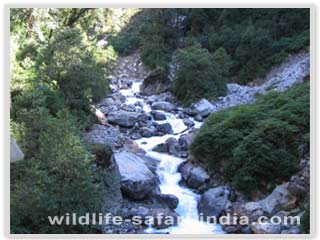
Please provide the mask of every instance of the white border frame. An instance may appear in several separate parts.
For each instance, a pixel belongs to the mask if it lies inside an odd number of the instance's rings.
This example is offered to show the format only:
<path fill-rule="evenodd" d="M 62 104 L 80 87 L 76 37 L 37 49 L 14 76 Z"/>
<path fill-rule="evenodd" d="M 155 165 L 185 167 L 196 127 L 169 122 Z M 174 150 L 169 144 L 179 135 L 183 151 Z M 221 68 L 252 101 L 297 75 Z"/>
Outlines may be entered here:
<path fill-rule="evenodd" d="M 79 4 L 64 4 L 58 3 L 38 4 L 27 4 L 23 3 L 12 4 L 8 4 L 4 6 L 5 19 L 3 28 L 5 32 L 4 36 L 6 37 L 3 42 L 5 53 L 4 57 L 5 69 L 5 77 L 3 94 L 4 98 L 4 109 L 8 111 L 10 99 L 9 83 L 10 75 L 10 50 L 9 37 L 10 33 L 9 14 L 10 8 L 15 8 L 36 7 L 40 8 L 53 7 L 96 7 L 113 8 L 122 7 L 161 8 L 310 8 L 310 95 L 310 108 L 311 112 L 310 125 L 311 130 L 310 133 L 310 185 L 310 234 L 290 234 L 286 235 L 280 234 L 261 234 L 257 235 L 251 234 L 227 234 L 223 235 L 217 234 L 172 234 L 168 235 L 150 234 L 132 234 L 128 235 L 124 234 L 10 234 L 10 214 L 9 210 L 10 206 L 10 187 L 9 183 L 10 175 L 10 164 L 9 157 L 10 153 L 9 136 L 9 123 L 10 114 L 3 115 L 4 129 L 5 140 L 3 145 L 4 147 L 4 157 L 3 159 L 5 167 L 4 172 L 6 197 L 4 205 L 4 211 L 8 220 L 5 223 L 6 236 L 18 238 L 41 238 L 45 237 L 56 238 L 99 238 L 136 239 L 161 239 L 168 238 L 172 239 L 191 238 L 212 238 L 216 239 L 221 238 L 223 239 L 228 238 L 282 238 L 286 237 L 295 238 L 315 237 L 315 199 L 316 195 L 315 188 L 316 148 L 316 121 L 315 117 L 316 109 L 316 93 L 315 44 L 315 39 L 316 35 L 315 28 L 315 6 L 308 4 L 216 4 L 188 3 L 184 4 L 164 3 L 149 3 L 145 4 L 121 3 L 103 4 L 99 3 L 88 4 L 80 2 Z"/>

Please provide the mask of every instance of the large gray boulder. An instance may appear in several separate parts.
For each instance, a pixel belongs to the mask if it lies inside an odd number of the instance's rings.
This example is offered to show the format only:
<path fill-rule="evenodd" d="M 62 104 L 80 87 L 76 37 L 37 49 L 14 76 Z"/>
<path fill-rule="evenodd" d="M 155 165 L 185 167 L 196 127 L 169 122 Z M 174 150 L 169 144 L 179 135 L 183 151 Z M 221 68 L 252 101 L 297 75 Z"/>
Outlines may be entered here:
<path fill-rule="evenodd" d="M 140 88 L 140 94 L 149 96 L 162 93 L 168 90 L 170 82 L 167 77 L 167 75 L 166 71 L 160 68 L 158 68 L 153 71 L 144 79 L 143 83 Z"/>
<path fill-rule="evenodd" d="M 209 176 L 206 171 L 202 168 L 200 166 L 196 167 L 189 162 L 184 162 L 179 166 L 178 171 L 181 173 L 182 177 L 182 178 L 189 187 L 196 189 L 200 187 L 200 186 L 204 184 L 209 180 Z"/>
<path fill-rule="evenodd" d="M 169 153 L 177 157 L 180 157 L 181 149 L 181 147 L 177 139 L 173 137 L 171 137 L 167 139 L 165 143 L 167 144 Z"/>
<path fill-rule="evenodd" d="M 296 205 L 297 198 L 288 190 L 289 183 L 284 183 L 284 184 L 277 186 L 269 196 L 259 202 L 259 206 L 260 205 L 262 210 L 270 214 L 274 214 L 279 211 L 282 210 L 288 210 L 293 209 Z"/>
<path fill-rule="evenodd" d="M 24 157 L 24 155 L 20 148 L 16 142 L 14 138 L 10 137 L 10 162 L 15 162 L 23 159 Z"/>
<path fill-rule="evenodd" d="M 154 120 L 166 120 L 166 116 L 162 113 L 157 111 L 151 111 L 150 113 L 153 117 Z"/>
<path fill-rule="evenodd" d="M 196 167 L 191 170 L 190 175 L 187 181 L 188 186 L 192 187 L 193 188 L 197 188 L 202 184 L 206 182 L 209 178 L 209 175 L 200 167 Z"/>
<path fill-rule="evenodd" d="M 170 209 L 174 209 L 177 208 L 178 204 L 179 204 L 179 200 L 175 195 L 171 194 L 158 194 L 153 197 L 153 198 L 156 203 L 162 204 L 169 207 Z"/>
<path fill-rule="evenodd" d="M 191 133 L 187 133 L 180 136 L 178 140 L 183 150 L 188 150 L 188 149 L 192 142 L 195 136 L 195 133 L 193 132 L 189 132 Z"/>
<path fill-rule="evenodd" d="M 203 99 L 198 102 L 193 104 L 190 108 L 191 108 L 191 111 L 192 115 L 197 116 L 195 115 L 200 115 L 201 117 L 205 117 L 209 115 L 214 110 L 214 106 L 207 100 L 205 99 Z"/>
<path fill-rule="evenodd" d="M 122 111 L 118 111 L 109 113 L 108 118 L 107 116 L 107 121 L 110 123 L 118 125 L 122 127 L 126 127 L 128 128 L 133 127 L 136 122 L 138 121 L 142 114 L 140 113 L 124 111 L 120 110 Z"/>
<path fill-rule="evenodd" d="M 202 195 L 198 204 L 198 208 L 200 213 L 202 213 L 205 218 L 211 216 L 215 217 L 219 217 L 221 213 L 228 201 L 230 194 L 230 192 L 227 187 L 222 186 L 214 188 L 211 188 Z"/>
<path fill-rule="evenodd" d="M 147 164 L 145 159 L 135 154 L 127 152 L 121 152 L 119 153 L 115 153 L 114 156 L 115 161 L 119 167 L 119 170 L 121 178 L 121 188 L 124 194 L 131 198 L 136 200 L 140 200 L 145 198 L 151 195 L 153 190 L 157 188 L 157 180 L 156 176 L 150 169 Z"/>
<path fill-rule="evenodd" d="M 253 233 L 258 234 L 277 234 L 281 233 L 281 225 L 279 224 L 273 224 L 269 222 L 262 222 L 264 223 L 257 222 L 253 222 L 250 226 L 251 229 Z"/>
<path fill-rule="evenodd" d="M 165 123 L 157 125 L 156 130 L 157 128 L 158 133 L 160 133 L 162 135 L 169 134 L 173 134 L 173 130 L 171 125 L 168 123 Z"/>
<path fill-rule="evenodd" d="M 153 110 L 162 110 L 168 112 L 176 110 L 178 108 L 175 105 L 169 102 L 163 101 L 159 101 L 157 102 L 153 102 L 151 106 Z"/>

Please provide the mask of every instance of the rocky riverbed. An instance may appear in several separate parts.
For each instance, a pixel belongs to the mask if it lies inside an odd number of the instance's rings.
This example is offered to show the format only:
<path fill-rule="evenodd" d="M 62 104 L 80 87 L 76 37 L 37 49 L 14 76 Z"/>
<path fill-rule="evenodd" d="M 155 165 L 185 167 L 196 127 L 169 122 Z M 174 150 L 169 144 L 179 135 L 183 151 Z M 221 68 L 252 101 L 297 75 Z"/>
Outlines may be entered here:
<path fill-rule="evenodd" d="M 112 91 L 108 97 L 95 106 L 99 123 L 92 126 L 91 130 L 85 133 L 84 137 L 87 141 L 102 144 L 108 143 L 112 148 L 114 153 L 112 161 L 117 166 L 116 170 L 120 180 L 120 187 L 119 191 L 122 196 L 117 203 L 119 210 L 116 214 L 120 215 L 127 219 L 137 216 L 171 216 L 176 220 L 180 216 L 184 219 L 179 223 L 175 221 L 171 225 L 151 224 L 147 226 L 136 226 L 129 222 L 125 222 L 118 226 L 110 225 L 104 227 L 103 233 L 286 233 L 296 233 L 300 230 L 294 225 L 284 225 L 276 226 L 269 223 L 263 226 L 255 224 L 254 219 L 265 214 L 270 217 L 276 215 L 303 215 L 297 204 L 297 196 L 308 192 L 309 160 L 305 159 L 301 161 L 300 172 L 288 182 L 276 187 L 270 195 L 262 197 L 253 202 L 233 189 L 231 185 L 206 171 L 195 163 L 189 155 L 188 148 L 205 118 L 213 112 L 240 104 L 254 102 L 256 94 L 264 94 L 270 90 L 283 91 L 298 82 L 302 81 L 309 73 L 309 53 L 303 52 L 293 56 L 280 66 L 272 70 L 259 86 L 241 86 L 237 84 L 228 84 L 228 94 L 214 101 L 203 99 L 188 108 L 182 108 L 171 93 L 167 91 L 170 81 L 165 80 L 162 72 L 158 70 L 150 72 L 144 68 L 138 53 L 120 59 L 110 78 Z M 235 216 L 249 215 L 250 223 L 242 227 L 238 223 L 226 226 L 199 221 L 199 212 L 209 216 L 220 216 L 229 213 Z M 106 210 L 108 205 L 106 200 Z"/>

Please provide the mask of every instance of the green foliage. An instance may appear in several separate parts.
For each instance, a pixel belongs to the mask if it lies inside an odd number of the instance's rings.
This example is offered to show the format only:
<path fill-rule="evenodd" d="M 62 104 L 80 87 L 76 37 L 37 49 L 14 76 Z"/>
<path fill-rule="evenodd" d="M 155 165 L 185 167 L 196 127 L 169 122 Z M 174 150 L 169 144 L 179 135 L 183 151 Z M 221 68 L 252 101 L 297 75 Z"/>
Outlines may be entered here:
<path fill-rule="evenodd" d="M 109 167 L 111 159 L 113 153 L 110 144 L 107 143 L 103 144 L 102 144 L 93 143 L 89 145 L 89 151 L 92 152 L 95 156 L 95 160 L 97 165 L 103 168 Z"/>
<path fill-rule="evenodd" d="M 304 83 L 296 86 L 284 93 L 280 93 L 272 92 L 265 96 L 260 97 L 255 104 L 239 106 L 212 114 L 200 130 L 191 146 L 191 150 L 195 157 L 205 162 L 211 169 L 221 172 L 224 177 L 232 182 L 237 189 L 249 194 L 257 190 L 266 190 L 268 184 L 276 184 L 289 179 L 291 175 L 297 171 L 299 162 L 298 146 L 302 144 L 308 145 L 309 121 L 309 83 Z"/>
<path fill-rule="evenodd" d="M 11 168 L 11 233 L 71 233 L 96 232 L 88 226 L 77 225 L 73 226 L 62 225 L 58 226 L 50 225 L 47 216 L 59 216 L 71 213 L 84 214 L 88 212 L 95 212 L 99 211 L 99 202 L 101 198 L 98 187 L 99 186 L 92 183 L 89 165 L 93 159 L 91 154 L 86 151 L 77 133 L 75 122 L 71 115 L 64 111 L 59 111 L 56 118 L 49 118 L 46 128 L 39 136 L 39 145 L 38 154 L 33 158 L 27 159 L 18 163 Z M 30 144 L 26 141 L 25 145 Z"/>
<path fill-rule="evenodd" d="M 311 233 L 310 232 L 310 202 L 308 201 L 309 202 L 304 202 L 303 206 L 303 210 L 305 211 L 301 219 L 301 227 L 300 225 L 302 233 L 307 234 Z"/>
<path fill-rule="evenodd" d="M 94 49 L 90 48 L 90 45 L 83 43 L 82 36 L 78 29 L 67 29 L 69 28 L 60 30 L 45 48 L 38 60 L 37 67 L 38 78 L 58 88 L 64 94 L 64 98 L 67 106 L 77 111 L 81 111 L 89 112 L 89 106 L 92 101 L 97 101 L 106 95 L 108 88 L 108 83 L 106 80 L 106 66 L 102 64 L 98 64 L 95 58 Z"/>
<path fill-rule="evenodd" d="M 190 47 L 199 43 L 212 53 L 223 47 L 230 56 L 232 63 L 229 70 L 230 79 L 244 85 L 258 77 L 264 77 L 271 67 L 280 63 L 289 53 L 298 51 L 305 48 L 309 45 L 309 9 L 240 9 L 225 8 L 209 9 L 194 8 L 196 9 L 142 9 L 113 40 L 117 52 L 126 55 L 137 49 L 141 49 L 144 63 L 151 68 L 158 66 L 167 67 L 175 50 L 180 47 Z M 184 28 L 180 29 L 174 24 L 178 16 L 185 16 Z"/>
<path fill-rule="evenodd" d="M 177 51 L 177 59 L 178 69 L 175 74 L 174 81 L 173 91 L 179 100 L 186 104 L 190 104 L 196 100 L 203 98 L 214 98 L 226 94 L 226 84 L 224 76 L 228 67 L 228 57 L 225 51 L 221 49 L 212 56 L 207 49 L 202 48 L 198 45 L 194 46 Z"/>
<path fill-rule="evenodd" d="M 93 176 L 92 167 L 95 163 L 93 154 L 88 151 L 88 147 L 81 141 L 80 132 L 90 121 L 91 116 L 90 105 L 104 97 L 108 91 L 107 72 L 118 56 L 110 45 L 103 49 L 96 45 L 97 37 L 92 35 L 95 23 L 94 19 L 101 17 L 101 21 L 107 21 L 108 12 L 91 9 L 69 9 L 34 8 L 30 9 L 11 9 L 11 82 L 10 86 L 11 98 L 11 135 L 15 138 L 25 155 L 24 161 L 11 164 L 11 179 L 11 232 L 19 234 L 28 233 L 95 233 L 99 230 L 92 226 L 72 225 L 51 226 L 47 216 L 62 216 L 68 213 L 75 213 L 81 215 L 87 213 L 101 212 L 101 202 L 105 195 L 105 189 L 109 188 L 110 195 L 117 188 L 104 185 L 102 181 L 96 181 Z M 103 153 L 106 158 L 111 156 L 112 152 L 110 148 L 104 148 Z M 97 34 L 105 30 L 108 26 L 104 26 Z"/>

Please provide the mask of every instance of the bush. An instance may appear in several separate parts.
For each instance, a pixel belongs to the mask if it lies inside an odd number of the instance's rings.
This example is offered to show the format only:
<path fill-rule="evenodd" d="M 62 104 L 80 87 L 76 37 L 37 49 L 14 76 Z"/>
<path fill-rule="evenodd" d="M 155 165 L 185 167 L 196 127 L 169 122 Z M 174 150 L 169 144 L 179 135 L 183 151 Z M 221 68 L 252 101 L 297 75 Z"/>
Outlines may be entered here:
<path fill-rule="evenodd" d="M 64 94 L 65 103 L 74 113 L 80 116 L 80 119 L 90 113 L 90 105 L 92 102 L 96 102 L 106 96 L 108 89 L 108 82 L 106 76 L 107 65 L 102 65 L 98 62 L 96 50 L 89 45 L 84 43 L 84 40 L 80 31 L 76 29 L 71 29 L 67 28 L 59 31 L 43 50 L 38 60 L 37 67 L 38 77 L 40 81 L 43 81 L 58 89 Z"/>
<path fill-rule="evenodd" d="M 299 51 L 309 46 L 309 9 L 226 9 L 222 8 L 216 9 L 143 9 L 129 22 L 128 26 L 115 37 L 112 43 L 120 54 L 129 54 L 135 49 L 140 49 L 142 53 L 142 61 L 151 68 L 159 66 L 166 68 L 170 61 L 173 53 L 180 47 L 190 47 L 198 43 L 212 53 L 223 47 L 231 57 L 232 65 L 229 74 L 232 80 L 242 84 L 246 84 L 257 78 L 264 77 L 271 67 L 280 63 L 289 53 Z M 175 26 L 176 21 L 179 16 L 185 16 L 183 23 L 180 27 Z"/>
<path fill-rule="evenodd" d="M 233 183 L 235 187 L 239 190 L 249 194 L 257 190 L 267 191 L 267 184 L 276 184 L 289 179 L 291 175 L 297 171 L 299 162 L 298 146 L 302 144 L 308 146 L 309 120 L 309 83 L 304 83 L 296 86 L 284 93 L 279 93 L 273 92 L 259 98 L 255 104 L 239 106 L 212 114 L 207 120 L 204 125 L 200 130 L 191 146 L 191 151 L 193 155 L 208 165 L 211 169 L 221 172 L 224 177 Z"/>
<path fill-rule="evenodd" d="M 223 72 L 224 63 L 215 62 L 214 59 L 208 51 L 198 45 L 177 51 L 177 60 L 178 68 L 175 74 L 173 85 L 173 92 L 177 97 L 181 101 L 185 104 L 190 104 L 193 102 L 202 98 L 206 98 L 210 99 L 226 94 L 226 84 Z M 218 53 L 214 56 L 218 59 Z"/>
<path fill-rule="evenodd" d="M 75 122 L 67 112 L 62 111 L 57 114 L 58 117 L 49 119 L 46 130 L 41 133 L 39 137 L 39 147 L 38 154 L 33 158 L 26 159 L 12 166 L 11 173 L 11 217 L 12 233 L 84 233 L 97 232 L 91 226 L 71 225 L 67 225 L 63 224 L 54 226 L 49 224 L 48 216 L 62 216 L 68 213 L 84 214 L 90 212 L 99 212 L 101 208 L 100 204 L 101 200 L 99 186 L 92 183 L 92 178 L 90 168 L 90 164 L 93 159 L 92 155 L 86 151 L 79 137 Z"/>
<path fill-rule="evenodd" d="M 109 166 L 111 162 L 111 158 L 113 153 L 111 146 L 107 143 L 103 144 L 92 143 L 87 147 L 89 147 L 89 151 L 95 155 L 95 161 L 97 165 L 103 168 L 105 168 Z"/>

